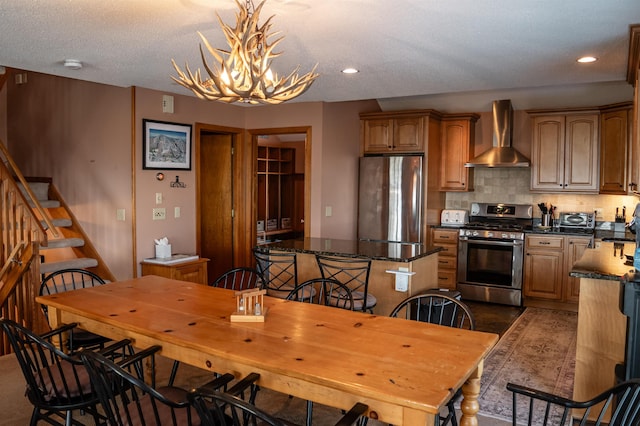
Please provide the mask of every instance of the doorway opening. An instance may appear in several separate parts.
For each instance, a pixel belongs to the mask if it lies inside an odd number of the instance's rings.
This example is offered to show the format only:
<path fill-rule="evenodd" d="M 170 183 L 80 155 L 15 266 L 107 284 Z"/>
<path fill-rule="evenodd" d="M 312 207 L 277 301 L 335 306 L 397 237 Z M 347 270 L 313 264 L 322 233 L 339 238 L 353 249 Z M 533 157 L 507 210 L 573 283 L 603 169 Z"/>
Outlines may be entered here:
<path fill-rule="evenodd" d="M 310 128 L 287 128 L 285 129 L 262 129 L 250 131 L 256 154 L 256 165 L 255 184 L 256 198 L 255 205 L 256 241 L 257 245 L 288 239 L 302 238 L 308 234 L 310 172 Z"/>

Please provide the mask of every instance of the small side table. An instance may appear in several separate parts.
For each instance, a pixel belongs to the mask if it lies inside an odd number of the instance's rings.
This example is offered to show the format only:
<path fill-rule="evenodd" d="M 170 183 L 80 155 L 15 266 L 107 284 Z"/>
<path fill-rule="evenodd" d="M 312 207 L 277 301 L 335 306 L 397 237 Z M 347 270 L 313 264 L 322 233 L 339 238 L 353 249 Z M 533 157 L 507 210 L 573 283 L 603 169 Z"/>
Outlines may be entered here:
<path fill-rule="evenodd" d="M 199 259 L 166 265 L 141 261 L 141 267 L 142 275 L 155 275 L 173 279 L 192 282 L 205 285 L 208 285 L 207 266 L 208 258 L 200 258 Z"/>

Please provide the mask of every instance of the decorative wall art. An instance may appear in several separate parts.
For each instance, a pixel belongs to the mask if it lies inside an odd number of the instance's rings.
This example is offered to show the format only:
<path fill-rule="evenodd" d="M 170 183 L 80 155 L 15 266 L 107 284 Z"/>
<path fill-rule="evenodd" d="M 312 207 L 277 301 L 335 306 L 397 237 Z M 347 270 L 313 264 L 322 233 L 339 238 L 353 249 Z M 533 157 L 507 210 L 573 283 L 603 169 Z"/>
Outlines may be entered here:
<path fill-rule="evenodd" d="M 191 170 L 191 137 L 192 125 L 165 122 L 143 119 L 143 169 L 168 169 Z"/>

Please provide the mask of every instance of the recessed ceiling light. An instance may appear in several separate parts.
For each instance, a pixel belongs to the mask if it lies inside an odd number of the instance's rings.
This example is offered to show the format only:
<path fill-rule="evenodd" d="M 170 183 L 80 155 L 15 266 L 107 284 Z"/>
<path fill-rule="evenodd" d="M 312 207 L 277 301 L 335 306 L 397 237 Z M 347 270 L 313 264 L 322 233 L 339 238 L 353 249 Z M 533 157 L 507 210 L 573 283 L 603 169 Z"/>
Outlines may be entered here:
<path fill-rule="evenodd" d="M 342 70 L 342 73 L 349 74 L 354 74 L 359 72 L 360 71 L 354 68 L 346 68 Z"/>
<path fill-rule="evenodd" d="M 585 56 L 577 59 L 577 62 L 582 63 L 591 63 L 597 61 L 597 58 L 592 56 Z"/>

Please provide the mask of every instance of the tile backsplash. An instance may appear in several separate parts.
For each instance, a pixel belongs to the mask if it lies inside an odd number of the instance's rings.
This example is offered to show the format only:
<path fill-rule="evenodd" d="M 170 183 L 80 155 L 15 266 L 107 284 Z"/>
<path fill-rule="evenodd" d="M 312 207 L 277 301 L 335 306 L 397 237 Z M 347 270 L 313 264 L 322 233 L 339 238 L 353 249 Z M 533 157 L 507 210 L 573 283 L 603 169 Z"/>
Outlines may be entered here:
<path fill-rule="evenodd" d="M 607 195 L 564 194 L 558 193 L 530 193 L 531 168 L 477 168 L 474 172 L 474 192 L 447 192 L 446 197 L 446 208 L 457 209 L 469 209 L 472 202 L 506 202 L 520 204 L 533 204 L 535 216 L 541 215 L 536 205 L 541 202 L 558 206 L 558 212 L 576 211 L 581 212 L 591 212 L 598 208 L 602 208 L 603 216 L 596 219 L 600 221 L 613 221 L 616 213 L 616 207 L 627 206 L 627 221 L 631 220 L 636 204 L 640 202 L 640 198 L 635 196 Z"/>

